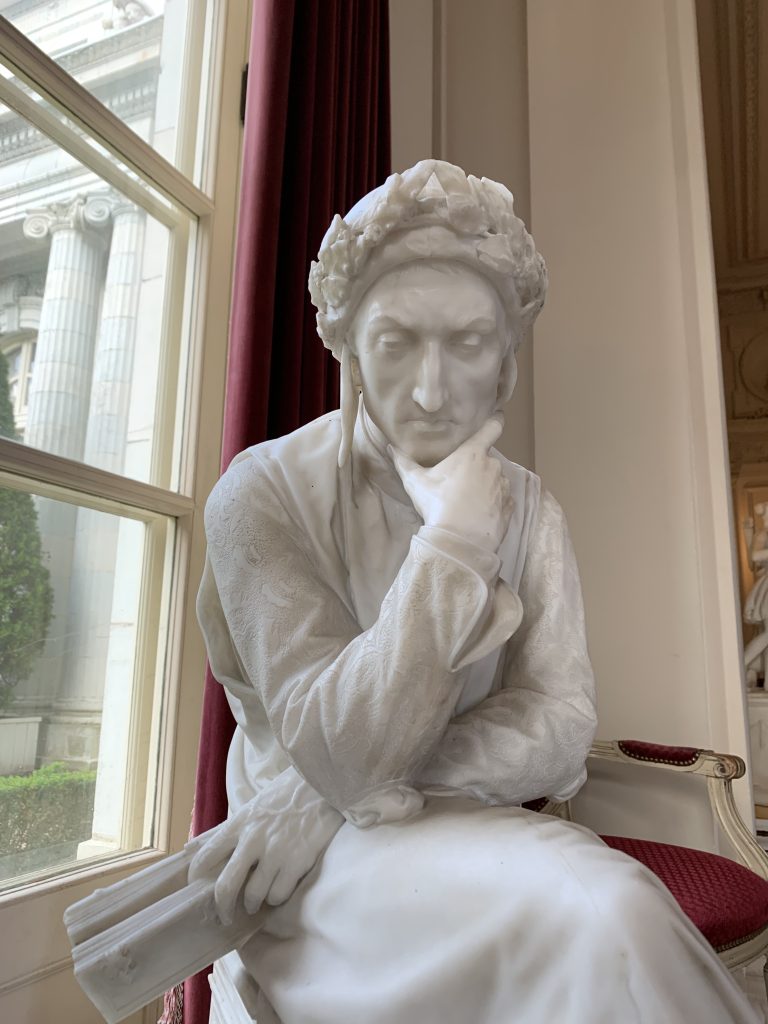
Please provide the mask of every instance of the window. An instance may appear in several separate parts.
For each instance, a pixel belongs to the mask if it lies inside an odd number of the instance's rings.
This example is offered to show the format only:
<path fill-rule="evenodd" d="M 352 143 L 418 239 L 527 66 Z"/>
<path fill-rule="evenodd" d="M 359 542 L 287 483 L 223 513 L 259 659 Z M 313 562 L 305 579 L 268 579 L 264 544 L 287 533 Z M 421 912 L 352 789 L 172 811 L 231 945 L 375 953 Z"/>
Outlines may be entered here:
<path fill-rule="evenodd" d="M 0 894 L 0 925 L 8 927 L 35 911 L 59 921 L 62 907 L 183 839 L 189 824 L 204 656 L 192 613 L 204 546 L 199 510 L 217 474 L 238 163 L 240 77 L 246 54 L 249 0 L 0 0 Z M 30 948 L 14 951 L 0 972 L 0 1018 L 14 1019 L 15 995 L 64 969 L 67 951 L 61 937 L 43 954 Z"/>

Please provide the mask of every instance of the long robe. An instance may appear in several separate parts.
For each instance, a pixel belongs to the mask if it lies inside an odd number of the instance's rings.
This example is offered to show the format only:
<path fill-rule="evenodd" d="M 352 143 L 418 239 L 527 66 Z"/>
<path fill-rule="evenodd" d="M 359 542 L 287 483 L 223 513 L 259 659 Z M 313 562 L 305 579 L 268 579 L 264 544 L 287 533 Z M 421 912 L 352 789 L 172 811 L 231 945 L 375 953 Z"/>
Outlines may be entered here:
<path fill-rule="evenodd" d="M 690 1021 L 706 1024 L 751 1023 L 754 1015 L 711 949 L 653 875 L 581 827 L 526 811 L 519 804 L 541 796 L 572 797 L 586 778 L 585 763 L 596 725 L 593 676 L 587 653 L 579 578 L 562 511 L 535 475 L 498 455 L 514 499 L 510 526 L 496 556 L 447 531 L 423 526 L 386 454 L 385 442 L 361 409 L 349 462 L 339 471 L 340 414 L 330 414 L 285 437 L 249 449 L 236 458 L 215 489 L 206 508 L 208 559 L 197 606 L 214 674 L 225 687 L 237 724 L 226 771 L 230 810 L 237 810 L 273 778 L 287 772 L 303 778 L 347 819 L 314 869 L 240 955 L 264 994 L 259 1024 L 518 1024 Z"/>

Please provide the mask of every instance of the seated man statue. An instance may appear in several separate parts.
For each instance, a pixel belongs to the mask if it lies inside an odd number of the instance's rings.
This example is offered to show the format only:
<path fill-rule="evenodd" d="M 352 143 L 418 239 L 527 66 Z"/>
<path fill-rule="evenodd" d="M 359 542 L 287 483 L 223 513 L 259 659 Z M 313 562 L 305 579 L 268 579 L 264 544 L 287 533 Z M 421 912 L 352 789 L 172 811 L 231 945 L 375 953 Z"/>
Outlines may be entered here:
<path fill-rule="evenodd" d="M 217 872 L 216 899 L 221 917 L 230 919 L 238 900 L 252 913 L 265 901 L 275 909 L 238 955 L 261 991 L 258 1024 L 661 1024 L 753 1022 L 754 1014 L 713 951 L 650 872 L 582 827 L 525 809 L 522 803 L 547 795 L 563 801 L 579 790 L 596 724 L 594 682 L 587 652 L 579 578 L 562 511 L 534 474 L 494 450 L 516 378 L 515 350 L 544 302 L 546 269 L 505 187 L 441 161 L 426 160 L 391 178 L 330 225 L 309 278 L 320 337 L 341 363 L 341 408 L 283 437 L 238 454 L 210 496 L 206 511 L 208 559 L 198 605 L 213 672 L 225 688 L 237 723 L 226 772 L 231 817 L 194 858 L 190 878 Z"/>

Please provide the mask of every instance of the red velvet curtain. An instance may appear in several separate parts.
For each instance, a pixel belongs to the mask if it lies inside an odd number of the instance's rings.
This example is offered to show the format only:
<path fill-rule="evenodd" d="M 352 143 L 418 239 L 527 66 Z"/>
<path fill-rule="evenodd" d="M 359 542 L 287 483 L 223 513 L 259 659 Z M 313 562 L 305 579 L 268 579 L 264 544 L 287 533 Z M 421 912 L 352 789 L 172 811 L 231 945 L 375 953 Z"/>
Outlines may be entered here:
<path fill-rule="evenodd" d="M 230 333 L 222 470 L 242 448 L 288 432 L 338 406 L 338 367 L 318 338 L 306 284 L 310 263 L 335 212 L 343 213 L 358 199 L 390 174 L 388 0 L 255 0 L 246 104 L 241 196 Z M 195 835 L 224 819 L 227 810 L 224 782 L 225 757 L 234 726 L 222 690 L 207 673 L 193 824 Z M 209 995 L 206 972 L 185 983 L 184 1024 L 208 1024 Z"/>

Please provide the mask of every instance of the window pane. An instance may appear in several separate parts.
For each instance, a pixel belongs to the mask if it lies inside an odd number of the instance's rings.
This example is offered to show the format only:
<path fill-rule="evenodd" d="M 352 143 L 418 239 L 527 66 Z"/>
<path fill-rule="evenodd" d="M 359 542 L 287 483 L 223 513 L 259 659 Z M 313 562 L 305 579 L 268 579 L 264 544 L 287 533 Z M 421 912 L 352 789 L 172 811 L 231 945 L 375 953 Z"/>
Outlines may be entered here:
<path fill-rule="evenodd" d="M 175 382 L 162 383 L 163 368 L 180 337 L 178 309 L 185 297 L 168 291 L 170 259 L 180 259 L 180 246 L 173 246 L 173 232 L 129 200 L 11 111 L 0 116 L 0 353 L 22 343 L 29 383 L 10 377 L 16 387 L 14 431 L 18 440 L 46 451 L 160 486 L 171 486 L 166 453 L 172 444 Z M 24 140 L 20 149 L 2 145 L 13 132 Z"/>
<path fill-rule="evenodd" d="M 6 355 L 8 362 L 8 373 L 10 381 L 14 381 L 19 378 L 20 374 L 21 350 L 21 346 L 14 346 Z"/>
<path fill-rule="evenodd" d="M 0 0 L 0 13 L 170 162 L 181 166 L 179 130 L 184 53 L 190 22 L 190 0 L 70 0 L 66 3 L 53 3 L 49 0 Z M 186 73 L 199 85 L 199 68 L 189 68 Z M 180 166 L 187 174 L 191 169 Z"/>
<path fill-rule="evenodd" d="M 150 747 L 152 693 L 147 694 L 158 662 L 159 628 L 145 625 L 149 605 L 154 609 L 162 580 L 153 580 L 144 565 L 162 564 L 163 559 L 149 557 L 151 545 L 169 542 L 169 528 L 163 520 L 146 523 L 0 486 L 0 891 L 35 874 L 145 845 L 151 823 L 144 820 L 147 780 L 155 753 Z"/>

